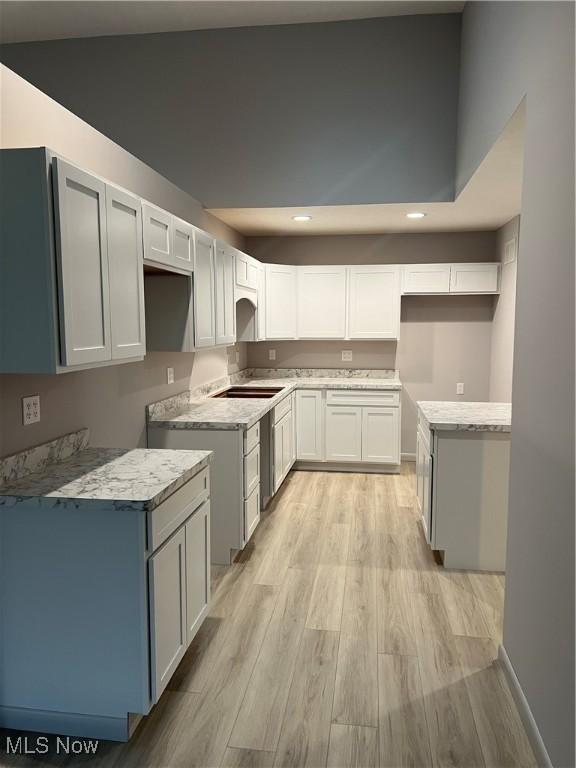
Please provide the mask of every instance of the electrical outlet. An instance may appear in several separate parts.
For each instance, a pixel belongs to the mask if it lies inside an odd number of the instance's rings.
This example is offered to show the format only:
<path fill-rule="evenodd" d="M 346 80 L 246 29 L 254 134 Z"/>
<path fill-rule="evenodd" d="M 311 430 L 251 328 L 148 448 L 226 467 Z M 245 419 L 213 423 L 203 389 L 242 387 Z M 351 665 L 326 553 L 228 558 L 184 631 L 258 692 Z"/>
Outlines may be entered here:
<path fill-rule="evenodd" d="M 464 383 L 457 383 L 456 388 L 456 394 L 459 395 L 463 395 L 464 393 Z"/>
<path fill-rule="evenodd" d="M 167 384 L 173 384 L 174 382 L 174 368 L 172 367 L 167 367 Z"/>
<path fill-rule="evenodd" d="M 274 349 L 269 349 L 268 353 L 269 359 L 270 360 L 276 360 L 276 350 Z"/>
<path fill-rule="evenodd" d="M 351 362 L 353 359 L 353 355 L 352 350 L 342 350 L 342 353 L 341 358 L 343 362 Z"/>
<path fill-rule="evenodd" d="M 40 420 L 40 398 L 38 394 L 34 396 L 31 396 L 22 398 L 23 425 L 27 425 L 39 422 Z"/>

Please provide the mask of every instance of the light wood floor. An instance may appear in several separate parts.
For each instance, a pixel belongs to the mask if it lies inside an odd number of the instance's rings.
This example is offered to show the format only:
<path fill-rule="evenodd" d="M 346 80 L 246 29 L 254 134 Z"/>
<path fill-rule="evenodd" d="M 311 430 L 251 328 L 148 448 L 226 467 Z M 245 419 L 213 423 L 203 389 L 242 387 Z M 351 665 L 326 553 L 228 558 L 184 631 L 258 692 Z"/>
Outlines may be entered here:
<path fill-rule="evenodd" d="M 292 472 L 247 547 L 232 567 L 215 569 L 212 610 L 154 712 L 142 723 L 128 745 L 103 744 L 97 757 L 69 763 L 111 768 L 217 767 L 234 768 L 381 766 L 389 768 L 447 766 L 506 768 L 536 765 L 496 655 L 501 632 L 504 585 L 500 575 L 445 571 L 436 565 L 424 538 L 415 508 L 413 464 L 405 464 L 401 476 Z M 24 761 L 11 758 L 11 765 L 25 765 Z"/>

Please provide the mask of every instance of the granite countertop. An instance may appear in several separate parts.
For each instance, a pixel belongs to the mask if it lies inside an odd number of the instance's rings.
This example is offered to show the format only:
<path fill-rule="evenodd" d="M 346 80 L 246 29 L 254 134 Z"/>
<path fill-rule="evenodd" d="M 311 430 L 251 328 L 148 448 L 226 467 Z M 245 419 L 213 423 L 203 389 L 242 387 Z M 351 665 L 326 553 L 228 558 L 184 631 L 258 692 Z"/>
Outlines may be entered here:
<path fill-rule="evenodd" d="M 237 399 L 215 398 L 208 395 L 188 402 L 181 395 L 166 402 L 166 407 L 156 403 L 148 416 L 148 426 L 175 429 L 207 429 L 228 430 L 247 429 L 254 425 L 288 395 L 296 389 L 333 389 L 400 390 L 403 386 L 397 377 L 384 378 L 352 376 L 339 377 L 296 375 L 277 377 L 245 378 L 235 386 L 262 387 L 282 387 L 281 391 L 272 398 Z M 228 385 L 219 388 L 216 392 L 227 388 Z"/>
<path fill-rule="evenodd" d="M 101 506 L 103 502 L 118 510 L 150 510 L 157 506 L 209 463 L 212 451 L 195 450 L 129 449 L 96 448 L 86 447 L 53 463 L 46 463 L 34 471 L 0 485 L 0 507 L 32 501 L 40 506 L 50 507 L 63 505 L 78 508 Z"/>
<path fill-rule="evenodd" d="M 511 403 L 469 402 L 418 401 L 417 405 L 420 412 L 432 430 L 455 431 L 466 431 L 511 432 Z"/>

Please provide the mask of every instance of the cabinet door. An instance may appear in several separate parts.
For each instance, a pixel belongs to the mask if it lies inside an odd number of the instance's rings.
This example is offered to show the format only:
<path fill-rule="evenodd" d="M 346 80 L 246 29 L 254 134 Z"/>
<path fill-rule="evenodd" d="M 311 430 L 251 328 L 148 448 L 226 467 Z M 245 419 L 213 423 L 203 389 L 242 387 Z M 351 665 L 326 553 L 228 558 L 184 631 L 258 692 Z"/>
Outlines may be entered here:
<path fill-rule="evenodd" d="M 186 617 L 186 547 L 184 526 L 182 527 L 149 559 L 150 628 L 151 632 L 152 696 L 153 703 L 157 702 L 184 654 L 187 646 Z"/>
<path fill-rule="evenodd" d="M 499 264 L 484 263 L 486 264 L 451 264 L 450 289 L 450 293 L 497 293 L 499 289 Z"/>
<path fill-rule="evenodd" d="M 296 394 L 296 456 L 298 460 L 307 461 L 323 461 L 323 409 L 322 392 L 318 390 L 299 390 Z"/>
<path fill-rule="evenodd" d="M 172 217 L 172 229 L 173 245 L 172 260 L 175 266 L 192 271 L 194 258 L 194 227 L 186 222 L 176 217 Z"/>
<path fill-rule="evenodd" d="M 172 239 L 172 217 L 169 213 L 147 203 L 142 203 L 142 209 L 144 238 L 144 258 L 164 265 L 173 265 L 172 248 L 173 244 Z"/>
<path fill-rule="evenodd" d="M 215 297 L 216 327 L 216 345 L 227 345 L 234 344 L 236 340 L 236 323 L 234 289 L 234 251 L 223 243 L 217 243 L 215 249 L 215 282 L 216 286 Z"/>
<path fill-rule="evenodd" d="M 362 417 L 362 407 L 331 406 L 326 405 L 326 425 L 325 430 L 326 460 L 340 462 L 358 462 L 362 460 L 361 441 Z"/>
<path fill-rule="evenodd" d="M 369 463 L 383 463 L 398 464 L 400 460 L 399 429 L 399 407 L 370 407 L 364 406 L 362 410 L 362 461 Z"/>
<path fill-rule="evenodd" d="M 193 515 L 184 526 L 185 533 L 186 563 L 186 644 L 189 645 L 199 628 L 208 610 L 210 594 L 210 502 L 206 501 Z"/>
<path fill-rule="evenodd" d="M 141 203 L 139 199 L 110 185 L 106 185 L 107 234 L 110 292 L 110 304 L 112 359 L 125 359 L 143 357 L 146 351 L 145 337 L 144 283 Z"/>
<path fill-rule="evenodd" d="M 273 470 L 274 490 L 275 494 L 278 490 L 282 481 L 284 465 L 284 456 L 283 452 L 284 448 L 284 440 L 283 436 L 284 428 L 284 418 L 274 425 L 273 430 Z"/>
<path fill-rule="evenodd" d="M 434 549 L 433 515 L 432 494 L 432 480 L 433 458 L 427 451 L 423 457 L 423 488 L 422 492 L 423 496 L 422 517 L 427 540 Z"/>
<path fill-rule="evenodd" d="M 323 338 L 344 339 L 346 329 L 346 268 L 337 266 L 306 266 L 297 268 L 297 333 L 299 338 L 306 338 L 317 339 Z"/>
<path fill-rule="evenodd" d="M 54 165 L 56 236 L 58 266 L 62 363 L 68 366 L 111 360 L 111 341 L 106 213 L 106 188 L 103 182 L 57 158 Z"/>
<path fill-rule="evenodd" d="M 207 347 L 214 346 L 216 342 L 215 321 L 215 289 L 214 266 L 214 240 L 204 233 L 197 232 L 194 257 L 194 297 L 195 347 Z"/>
<path fill-rule="evenodd" d="M 294 266 L 266 264 L 266 339 L 296 339 L 296 270 Z"/>
<path fill-rule="evenodd" d="M 240 251 L 235 251 L 235 266 L 236 284 L 240 286 L 256 289 L 258 288 L 258 263 L 250 256 Z"/>
<path fill-rule="evenodd" d="M 450 264 L 416 264 L 403 267 L 403 292 L 406 294 L 447 294 L 450 290 Z"/>
<path fill-rule="evenodd" d="M 244 502 L 244 529 L 245 543 L 247 543 L 258 524 L 260 520 L 260 490 L 259 486 L 254 489 L 249 497 Z"/>
<path fill-rule="evenodd" d="M 283 418 L 282 443 L 283 444 L 282 451 L 283 458 L 282 467 L 282 477 L 285 477 L 291 468 L 294 460 L 294 446 L 293 425 L 292 410 Z"/>
<path fill-rule="evenodd" d="M 416 454 L 416 485 L 418 510 L 422 516 L 423 514 L 424 500 L 423 492 L 424 484 L 424 445 L 419 428 L 417 431 Z"/>
<path fill-rule="evenodd" d="M 399 268 L 395 266 L 377 266 L 353 266 L 349 268 L 349 307 L 348 336 L 352 339 L 399 339 L 400 323 L 400 289 Z"/>

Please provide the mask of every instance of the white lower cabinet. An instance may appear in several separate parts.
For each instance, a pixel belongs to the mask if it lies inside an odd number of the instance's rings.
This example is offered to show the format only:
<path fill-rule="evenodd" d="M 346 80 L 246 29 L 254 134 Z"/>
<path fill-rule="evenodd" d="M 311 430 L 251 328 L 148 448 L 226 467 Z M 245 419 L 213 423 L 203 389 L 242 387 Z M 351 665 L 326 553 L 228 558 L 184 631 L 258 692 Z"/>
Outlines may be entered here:
<path fill-rule="evenodd" d="M 210 589 L 210 503 L 207 499 L 150 558 L 148 563 L 149 573 L 150 628 L 151 648 L 151 684 L 152 702 L 157 702 L 190 643 L 198 630 L 208 610 Z"/>
<path fill-rule="evenodd" d="M 202 506 L 189 520 L 185 525 L 186 563 L 186 626 L 187 646 L 191 642 L 199 628 L 208 610 L 210 590 L 210 504 L 207 500 Z"/>
<path fill-rule="evenodd" d="M 292 396 L 290 395 L 274 409 L 273 416 L 272 438 L 273 450 L 273 492 L 276 493 L 293 465 L 295 458 L 294 427 Z"/>
<path fill-rule="evenodd" d="M 151 630 L 152 692 L 152 702 L 157 702 L 184 654 L 187 646 L 186 615 L 186 550 L 185 531 L 182 527 L 149 559 L 150 611 Z"/>
<path fill-rule="evenodd" d="M 296 458 L 301 461 L 324 461 L 324 438 L 323 434 L 324 410 L 323 394 L 321 390 L 301 390 L 296 393 Z"/>
<path fill-rule="evenodd" d="M 244 503 L 244 516 L 245 538 L 246 542 L 249 540 L 258 524 L 260 520 L 260 489 L 258 484 Z"/>
<path fill-rule="evenodd" d="M 400 463 L 399 440 L 399 430 L 398 407 L 362 407 L 362 461 L 369 463 L 383 463 L 396 464 Z"/>
<path fill-rule="evenodd" d="M 360 462 L 362 458 L 362 408 L 357 406 L 326 405 L 326 460 L 338 462 Z"/>

